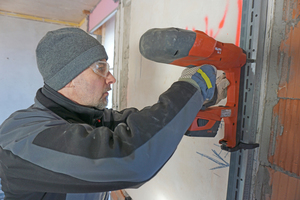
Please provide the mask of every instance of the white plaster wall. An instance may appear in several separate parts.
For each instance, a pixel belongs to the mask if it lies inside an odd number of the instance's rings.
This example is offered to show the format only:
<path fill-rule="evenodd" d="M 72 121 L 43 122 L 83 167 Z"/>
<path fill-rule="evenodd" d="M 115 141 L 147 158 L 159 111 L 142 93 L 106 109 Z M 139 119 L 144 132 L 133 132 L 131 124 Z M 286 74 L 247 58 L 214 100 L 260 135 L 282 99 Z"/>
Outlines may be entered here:
<path fill-rule="evenodd" d="M 43 81 L 37 67 L 35 56 L 35 50 L 39 41 L 48 31 L 57 29 L 65 26 L 29 20 L 4 16 L 0 16 L 0 125 L 12 113 L 17 110 L 26 108 L 33 104 L 36 91 L 43 86 Z"/>
<path fill-rule="evenodd" d="M 154 104 L 158 100 L 158 96 L 168 88 L 175 81 L 179 78 L 183 68 L 181 67 L 155 63 L 142 57 L 138 49 L 139 39 L 144 32 L 151 28 L 156 28 L 175 27 L 201 30 L 223 42 L 235 43 L 237 31 L 238 11 L 238 4 L 239 0 L 189 0 L 183 1 L 175 0 L 155 0 L 149 1 L 131 0 L 131 18 L 129 51 L 129 69 L 127 97 L 128 107 L 133 106 L 139 108 Z M 218 142 L 223 137 L 223 126 L 215 138 L 196 138 L 184 137 L 174 155 L 159 173 L 150 181 L 138 189 L 126 190 L 134 200 L 179 200 L 183 199 L 196 200 L 219 200 L 226 199 L 227 184 L 229 167 L 230 154 L 220 149 Z M 225 15 L 224 25 L 219 28 L 222 20 Z"/>

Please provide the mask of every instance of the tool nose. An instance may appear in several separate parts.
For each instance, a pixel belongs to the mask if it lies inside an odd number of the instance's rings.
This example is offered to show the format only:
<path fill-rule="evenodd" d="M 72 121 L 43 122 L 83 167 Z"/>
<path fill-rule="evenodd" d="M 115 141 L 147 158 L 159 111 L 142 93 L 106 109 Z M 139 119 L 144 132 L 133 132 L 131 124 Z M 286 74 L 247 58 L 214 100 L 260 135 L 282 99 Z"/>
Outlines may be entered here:
<path fill-rule="evenodd" d="M 253 59 L 246 59 L 246 62 L 249 63 L 255 63 L 257 61 Z"/>

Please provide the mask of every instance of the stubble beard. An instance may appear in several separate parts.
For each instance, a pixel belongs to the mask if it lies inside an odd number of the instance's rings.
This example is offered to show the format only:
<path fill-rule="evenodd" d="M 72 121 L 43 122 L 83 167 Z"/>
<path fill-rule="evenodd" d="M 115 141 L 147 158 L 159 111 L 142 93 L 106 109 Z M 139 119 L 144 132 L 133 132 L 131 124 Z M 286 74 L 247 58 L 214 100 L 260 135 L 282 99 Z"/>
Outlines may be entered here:
<path fill-rule="evenodd" d="M 102 96 L 99 101 L 98 105 L 95 107 L 101 110 L 102 109 L 106 108 L 108 104 L 108 95 L 106 96 Z M 112 89 L 109 87 L 107 88 L 106 89 L 104 93 L 108 92 L 108 91 Z"/>
<path fill-rule="evenodd" d="M 101 110 L 105 108 L 106 108 L 106 107 L 108 104 L 108 96 L 106 96 L 106 97 L 102 99 L 102 97 L 100 100 L 97 106 L 96 107 L 96 108 Z"/>
<path fill-rule="evenodd" d="M 97 106 L 96 104 L 96 108 L 101 110 L 106 108 L 108 104 L 108 95 L 104 96 L 102 96 L 99 101 L 98 104 Z M 106 87 L 104 92 L 103 94 L 111 90 L 110 86 Z"/>

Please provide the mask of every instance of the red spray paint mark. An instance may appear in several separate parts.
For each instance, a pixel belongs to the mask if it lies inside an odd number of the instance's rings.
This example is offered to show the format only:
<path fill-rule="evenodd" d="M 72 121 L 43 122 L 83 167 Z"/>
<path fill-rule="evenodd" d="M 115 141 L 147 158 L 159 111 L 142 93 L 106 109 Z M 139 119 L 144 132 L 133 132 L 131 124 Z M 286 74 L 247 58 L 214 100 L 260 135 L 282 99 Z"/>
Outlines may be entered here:
<path fill-rule="evenodd" d="M 220 31 L 224 26 L 228 11 L 229 5 L 229 0 L 227 0 L 227 2 L 224 14 L 222 20 L 220 21 L 218 29 L 216 33 L 214 35 L 213 29 L 208 30 L 208 18 L 207 16 L 205 17 L 206 31 L 205 33 L 214 38 L 216 38 Z"/>
<path fill-rule="evenodd" d="M 227 2 L 227 4 L 225 10 L 224 15 L 221 21 L 220 22 L 217 33 L 215 34 L 214 38 L 216 38 L 219 33 L 220 30 L 224 27 L 225 21 L 225 20 L 227 16 L 229 5 L 229 0 Z"/>
<path fill-rule="evenodd" d="M 217 32 L 214 35 L 214 30 L 209 28 L 208 16 L 206 16 L 204 20 L 205 20 L 205 33 L 211 37 L 216 38 L 220 31 L 224 26 L 228 11 L 229 7 L 229 0 L 227 0 L 227 2 L 224 14 L 222 19 L 219 24 Z M 236 38 L 235 45 L 239 46 L 241 28 L 242 10 L 242 8 L 243 0 L 237 0 L 238 10 L 238 20 L 237 25 Z M 192 30 L 194 31 L 196 30 L 194 26 Z M 186 30 L 188 30 L 188 27 L 186 27 Z"/>
<path fill-rule="evenodd" d="M 205 23 L 206 27 L 205 33 L 208 34 L 208 17 L 206 15 L 205 19 Z"/>
<path fill-rule="evenodd" d="M 195 31 L 197 29 L 194 27 L 193 26 L 192 31 Z M 188 26 L 187 25 L 185 29 L 188 30 Z"/>
<path fill-rule="evenodd" d="M 242 13 L 243 0 L 238 0 L 238 20 L 237 25 L 236 40 L 235 45 L 239 46 L 240 38 L 241 27 Z"/>
<path fill-rule="evenodd" d="M 210 29 L 210 31 L 209 35 L 214 38 L 216 37 L 213 37 L 213 29 Z"/>

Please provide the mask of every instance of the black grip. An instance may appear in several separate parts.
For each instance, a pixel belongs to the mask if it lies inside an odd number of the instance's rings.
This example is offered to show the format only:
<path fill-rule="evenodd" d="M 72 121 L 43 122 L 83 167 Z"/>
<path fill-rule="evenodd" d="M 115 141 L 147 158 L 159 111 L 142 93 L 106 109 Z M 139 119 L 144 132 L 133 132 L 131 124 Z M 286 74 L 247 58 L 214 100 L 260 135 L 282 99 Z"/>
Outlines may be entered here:
<path fill-rule="evenodd" d="M 193 31 L 183 29 L 173 28 L 155 28 L 149 30 L 142 35 L 140 39 L 139 46 L 140 53 L 146 58 L 156 62 L 169 64 L 178 59 L 188 56 L 190 50 L 193 46 L 196 38 L 196 33 Z"/>
<path fill-rule="evenodd" d="M 212 128 L 211 129 L 203 130 L 193 131 L 187 130 L 187 133 L 186 131 L 185 135 L 193 137 L 215 137 L 216 133 L 217 134 L 219 127 L 221 121 L 216 121 Z M 206 125 L 207 124 L 209 120 L 202 119 L 198 119 L 197 122 L 198 127 L 201 127 Z"/>

